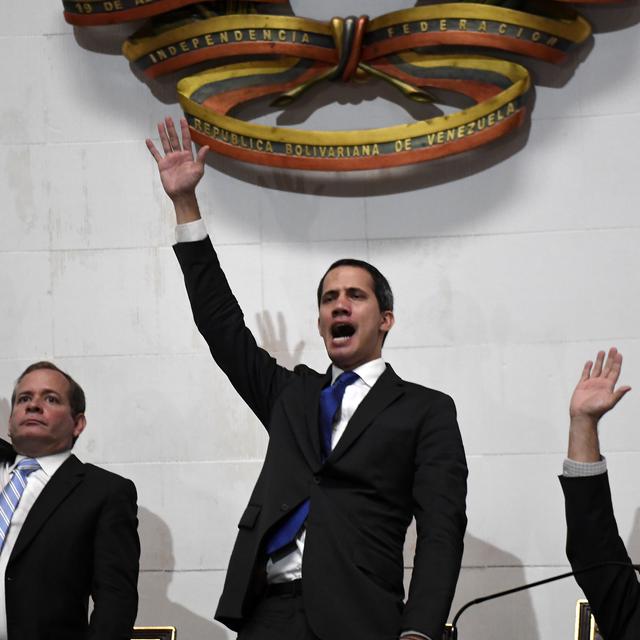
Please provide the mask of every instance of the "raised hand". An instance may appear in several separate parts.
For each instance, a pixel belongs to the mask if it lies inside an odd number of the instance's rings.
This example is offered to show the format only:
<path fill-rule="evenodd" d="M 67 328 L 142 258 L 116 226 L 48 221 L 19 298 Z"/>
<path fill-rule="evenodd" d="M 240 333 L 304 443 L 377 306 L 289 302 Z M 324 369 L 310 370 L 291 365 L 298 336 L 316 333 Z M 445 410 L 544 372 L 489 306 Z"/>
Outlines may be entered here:
<path fill-rule="evenodd" d="M 584 366 L 581 376 L 570 401 L 570 421 L 568 458 L 582 462 L 594 462 L 600 460 L 600 453 L 598 431 L 598 422 L 603 415 L 614 407 L 629 390 L 629 386 L 616 387 L 621 370 L 622 356 L 615 347 L 611 347 L 605 361 L 605 351 L 598 352 L 595 363 L 588 361 Z"/>
<path fill-rule="evenodd" d="M 570 418 L 587 417 L 596 421 L 615 406 L 624 395 L 630 390 L 630 386 L 622 386 L 616 389 L 615 386 L 620 375 L 622 362 L 622 354 L 618 352 L 614 346 L 609 351 L 605 362 L 605 351 L 598 352 L 595 363 L 589 361 L 585 364 L 579 381 L 572 396 L 570 404 Z"/>
<path fill-rule="evenodd" d="M 146 139 L 146 144 L 150 152 L 157 162 L 161 181 L 164 189 L 175 205 L 178 222 L 187 222 L 200 217 L 194 190 L 204 173 L 204 159 L 210 147 L 202 146 L 194 158 L 191 138 L 187 122 L 183 117 L 180 121 L 182 143 L 172 120 L 169 116 L 162 122 L 158 123 L 158 131 L 164 154 L 158 150 L 151 139 Z"/>

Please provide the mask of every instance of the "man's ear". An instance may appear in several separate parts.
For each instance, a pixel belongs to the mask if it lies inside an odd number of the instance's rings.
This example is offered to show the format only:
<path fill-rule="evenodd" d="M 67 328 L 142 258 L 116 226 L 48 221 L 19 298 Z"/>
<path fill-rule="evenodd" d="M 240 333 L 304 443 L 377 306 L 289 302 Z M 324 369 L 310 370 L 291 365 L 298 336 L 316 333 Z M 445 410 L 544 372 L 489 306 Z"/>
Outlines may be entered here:
<path fill-rule="evenodd" d="M 86 426 L 86 418 L 84 414 L 80 413 L 74 417 L 74 428 L 72 433 L 74 437 L 78 437 L 82 433 Z"/>
<path fill-rule="evenodd" d="M 387 334 L 393 326 L 395 321 L 393 311 L 387 310 L 382 312 L 382 316 L 380 325 L 379 329 Z"/>
<path fill-rule="evenodd" d="M 322 335 L 320 327 L 320 318 L 318 315 L 317 324 L 318 332 L 321 337 Z"/>

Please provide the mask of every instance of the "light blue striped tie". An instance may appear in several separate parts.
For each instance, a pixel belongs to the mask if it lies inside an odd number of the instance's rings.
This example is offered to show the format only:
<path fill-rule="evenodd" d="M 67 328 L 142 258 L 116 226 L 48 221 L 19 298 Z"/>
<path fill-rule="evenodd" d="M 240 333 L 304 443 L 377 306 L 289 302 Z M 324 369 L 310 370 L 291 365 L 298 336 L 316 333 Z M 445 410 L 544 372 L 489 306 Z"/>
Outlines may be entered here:
<path fill-rule="evenodd" d="M 9 481 L 0 494 L 0 550 L 1 550 L 11 523 L 11 520 L 26 486 L 28 476 L 33 472 L 41 468 L 37 460 L 29 458 L 25 458 L 18 463 L 11 474 Z"/>

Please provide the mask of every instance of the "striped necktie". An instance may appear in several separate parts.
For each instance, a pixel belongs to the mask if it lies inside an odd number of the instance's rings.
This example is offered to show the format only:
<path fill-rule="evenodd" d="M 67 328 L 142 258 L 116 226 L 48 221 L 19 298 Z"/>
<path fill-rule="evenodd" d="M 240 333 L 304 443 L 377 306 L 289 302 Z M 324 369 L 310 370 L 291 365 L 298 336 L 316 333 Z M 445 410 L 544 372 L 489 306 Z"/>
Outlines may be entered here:
<path fill-rule="evenodd" d="M 33 472 L 41 468 L 37 460 L 30 458 L 25 458 L 18 463 L 12 472 L 9 481 L 0 494 L 0 550 L 4 544 L 5 539 L 11 523 L 11 520 L 26 486 L 28 476 Z"/>

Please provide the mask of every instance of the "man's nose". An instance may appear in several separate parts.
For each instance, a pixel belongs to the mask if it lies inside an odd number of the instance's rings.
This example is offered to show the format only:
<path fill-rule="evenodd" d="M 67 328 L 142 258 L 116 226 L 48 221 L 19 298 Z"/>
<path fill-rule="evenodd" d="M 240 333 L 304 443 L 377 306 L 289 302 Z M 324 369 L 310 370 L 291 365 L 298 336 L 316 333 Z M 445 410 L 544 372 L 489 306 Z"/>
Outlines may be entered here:
<path fill-rule="evenodd" d="M 28 401 L 26 408 L 27 413 L 28 412 L 37 413 L 41 413 L 42 411 L 42 407 L 40 403 L 37 399 L 33 398 Z"/>
<path fill-rule="evenodd" d="M 333 317 L 350 314 L 351 308 L 348 297 L 345 295 L 341 295 L 336 298 L 334 307 L 332 313 Z"/>

